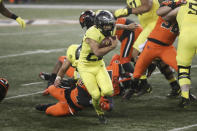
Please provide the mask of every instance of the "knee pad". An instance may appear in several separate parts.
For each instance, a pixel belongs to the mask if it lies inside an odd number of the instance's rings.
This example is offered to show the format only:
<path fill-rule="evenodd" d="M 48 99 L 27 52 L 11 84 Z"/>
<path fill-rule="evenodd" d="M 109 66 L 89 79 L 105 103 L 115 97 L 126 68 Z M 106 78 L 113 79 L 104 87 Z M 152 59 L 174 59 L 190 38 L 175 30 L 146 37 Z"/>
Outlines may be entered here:
<path fill-rule="evenodd" d="M 188 67 L 184 66 L 178 66 L 178 80 L 183 79 L 183 78 L 190 79 L 190 72 L 191 66 L 186 66 Z"/>

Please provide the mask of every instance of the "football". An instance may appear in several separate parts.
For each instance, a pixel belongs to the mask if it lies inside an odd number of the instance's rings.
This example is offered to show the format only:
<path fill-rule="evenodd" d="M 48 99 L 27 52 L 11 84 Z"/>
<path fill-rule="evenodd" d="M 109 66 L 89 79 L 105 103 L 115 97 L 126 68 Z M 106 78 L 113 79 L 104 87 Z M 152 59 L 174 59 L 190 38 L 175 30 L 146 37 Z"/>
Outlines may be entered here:
<path fill-rule="evenodd" d="M 2 78 L 0 78 L 0 102 L 4 99 L 7 93 L 9 86 L 8 81 L 6 79 Z"/>
<path fill-rule="evenodd" d="M 108 38 L 110 37 L 105 37 L 101 42 L 99 45 L 99 48 L 103 48 L 111 45 L 112 43 L 110 39 Z"/>

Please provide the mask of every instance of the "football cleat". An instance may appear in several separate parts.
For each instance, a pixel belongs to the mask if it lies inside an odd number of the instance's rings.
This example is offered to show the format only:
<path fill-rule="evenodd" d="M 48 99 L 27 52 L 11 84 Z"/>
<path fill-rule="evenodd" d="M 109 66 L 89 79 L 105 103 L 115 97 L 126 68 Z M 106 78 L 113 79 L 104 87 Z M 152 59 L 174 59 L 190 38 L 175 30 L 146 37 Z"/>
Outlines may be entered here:
<path fill-rule="evenodd" d="M 46 111 L 47 108 L 55 104 L 38 104 L 40 105 L 36 105 L 35 108 L 36 110 L 41 111 Z"/>
<path fill-rule="evenodd" d="M 182 108 L 187 108 L 190 104 L 190 99 L 187 99 L 183 97 L 181 97 L 181 102 L 177 105 Z"/>
<path fill-rule="evenodd" d="M 169 98 L 176 98 L 180 96 L 181 92 L 180 88 L 172 88 L 171 92 L 166 96 Z"/>
<path fill-rule="evenodd" d="M 39 76 L 42 80 L 44 80 L 48 81 L 50 79 L 51 75 L 50 73 L 45 72 L 41 72 L 40 71 Z"/>
<path fill-rule="evenodd" d="M 133 89 L 127 89 L 126 91 L 125 89 L 124 96 L 123 94 L 122 98 L 125 99 L 129 100 L 134 94 L 135 93 L 137 92 Z"/>
<path fill-rule="evenodd" d="M 102 124 L 107 124 L 107 120 L 105 116 L 104 115 L 103 113 L 102 115 L 98 115 L 99 122 Z"/>
<path fill-rule="evenodd" d="M 149 83 L 145 82 L 146 83 L 142 82 L 139 84 L 139 91 L 134 95 L 139 96 L 146 94 L 147 93 L 151 93 L 152 91 L 152 87 Z"/>

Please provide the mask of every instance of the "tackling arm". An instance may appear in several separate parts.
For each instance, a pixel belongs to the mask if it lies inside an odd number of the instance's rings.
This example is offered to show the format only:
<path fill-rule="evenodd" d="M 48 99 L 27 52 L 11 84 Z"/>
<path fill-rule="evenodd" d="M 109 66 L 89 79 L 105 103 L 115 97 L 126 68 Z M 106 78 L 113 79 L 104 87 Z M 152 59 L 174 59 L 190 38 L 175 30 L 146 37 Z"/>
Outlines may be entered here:
<path fill-rule="evenodd" d="M 120 24 L 116 24 L 116 29 L 118 30 L 122 30 L 120 29 L 125 30 L 133 30 L 139 26 L 139 25 L 135 23 L 132 23 L 128 25 Z"/>
<path fill-rule="evenodd" d="M 164 20 L 168 21 L 172 21 L 172 22 L 176 21 L 176 17 L 179 9 L 181 8 L 179 7 L 177 8 L 176 8 L 171 11 L 166 15 L 162 17 Z"/>
<path fill-rule="evenodd" d="M 64 76 L 65 73 L 71 65 L 71 62 L 67 59 L 66 59 L 60 69 L 57 75 L 56 79 L 54 83 L 54 84 L 57 88 L 60 84 L 60 82 Z"/>

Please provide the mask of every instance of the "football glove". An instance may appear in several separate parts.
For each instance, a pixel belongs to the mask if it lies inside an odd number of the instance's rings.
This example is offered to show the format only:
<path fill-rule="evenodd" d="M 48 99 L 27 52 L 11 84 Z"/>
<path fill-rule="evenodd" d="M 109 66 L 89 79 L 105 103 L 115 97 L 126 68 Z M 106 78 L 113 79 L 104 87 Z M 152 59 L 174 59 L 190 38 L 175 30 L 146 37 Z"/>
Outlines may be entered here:
<path fill-rule="evenodd" d="M 132 14 L 132 8 L 121 8 L 123 9 L 119 9 L 115 10 L 114 15 L 115 19 L 116 18 L 127 16 L 131 14 Z"/>
<path fill-rule="evenodd" d="M 16 19 L 17 23 L 21 25 L 22 28 L 25 28 L 26 27 L 26 23 L 25 22 L 21 17 L 17 17 Z"/>

